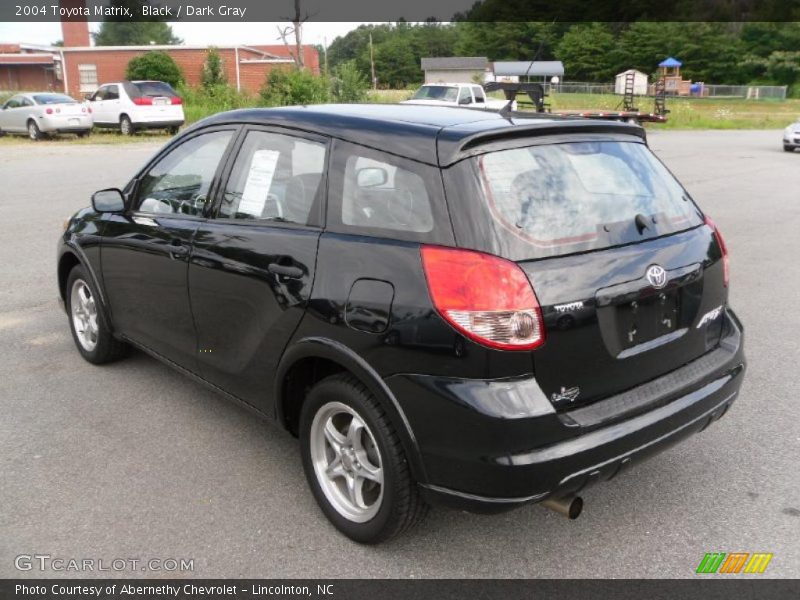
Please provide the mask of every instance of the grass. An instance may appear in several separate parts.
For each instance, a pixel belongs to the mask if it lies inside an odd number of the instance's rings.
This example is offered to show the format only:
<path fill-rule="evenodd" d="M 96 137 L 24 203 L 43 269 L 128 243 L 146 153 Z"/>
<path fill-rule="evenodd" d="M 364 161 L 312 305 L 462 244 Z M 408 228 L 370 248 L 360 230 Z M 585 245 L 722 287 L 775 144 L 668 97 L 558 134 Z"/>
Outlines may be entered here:
<path fill-rule="evenodd" d="M 669 111 L 667 123 L 652 126 L 656 128 L 674 129 L 782 129 L 800 116 L 800 99 L 789 99 L 784 101 L 770 100 L 752 100 L 733 98 L 668 98 L 666 105 Z M 586 94 L 552 94 L 548 99 L 552 111 L 587 109 L 620 110 L 621 97 L 614 95 Z M 646 98 L 637 99 L 637 105 L 641 112 L 650 112 L 654 110 L 653 98 Z"/>
<path fill-rule="evenodd" d="M 114 130 L 102 130 L 95 129 L 90 136 L 81 138 L 71 134 L 66 134 L 47 138 L 35 143 L 57 146 L 62 145 L 108 145 L 133 144 L 147 142 L 156 142 L 162 144 L 171 137 L 163 130 L 153 130 L 140 132 L 133 136 L 125 136 Z M 26 136 L 18 135 L 5 135 L 0 138 L 0 148 L 13 146 L 21 144 L 33 143 Z"/>

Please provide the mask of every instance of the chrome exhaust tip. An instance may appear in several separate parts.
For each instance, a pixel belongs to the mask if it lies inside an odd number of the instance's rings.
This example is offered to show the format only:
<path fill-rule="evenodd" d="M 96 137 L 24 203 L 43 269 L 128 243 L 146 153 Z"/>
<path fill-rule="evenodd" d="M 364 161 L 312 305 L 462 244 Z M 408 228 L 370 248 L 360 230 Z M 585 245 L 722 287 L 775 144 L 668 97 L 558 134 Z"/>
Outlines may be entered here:
<path fill-rule="evenodd" d="M 578 496 L 570 495 L 560 498 L 550 498 L 541 502 L 541 505 L 562 515 L 571 520 L 577 519 L 581 514 L 583 507 L 583 499 Z"/>

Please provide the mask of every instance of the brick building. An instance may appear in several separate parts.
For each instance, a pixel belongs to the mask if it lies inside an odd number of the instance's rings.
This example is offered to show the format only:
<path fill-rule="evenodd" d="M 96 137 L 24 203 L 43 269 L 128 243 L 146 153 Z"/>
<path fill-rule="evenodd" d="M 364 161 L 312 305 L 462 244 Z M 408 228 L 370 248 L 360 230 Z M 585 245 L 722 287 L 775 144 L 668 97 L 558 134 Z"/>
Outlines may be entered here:
<path fill-rule="evenodd" d="M 200 84 L 202 70 L 208 51 L 208 46 L 91 46 L 88 23 L 84 20 L 62 21 L 63 47 L 56 47 L 17 43 L 0 43 L 0 90 L 61 91 L 78 98 L 93 91 L 104 82 L 124 80 L 127 63 L 133 58 L 149 51 L 160 50 L 169 53 L 182 70 L 187 83 L 192 86 Z M 228 82 L 244 92 L 257 93 L 263 84 L 270 70 L 277 68 L 290 68 L 294 62 L 286 45 L 251 45 L 231 45 L 217 46 Z M 319 56 L 315 47 L 306 45 L 303 49 L 305 67 L 317 75 L 320 71 Z M 60 0 L 62 6 L 82 5 L 84 0 Z"/>

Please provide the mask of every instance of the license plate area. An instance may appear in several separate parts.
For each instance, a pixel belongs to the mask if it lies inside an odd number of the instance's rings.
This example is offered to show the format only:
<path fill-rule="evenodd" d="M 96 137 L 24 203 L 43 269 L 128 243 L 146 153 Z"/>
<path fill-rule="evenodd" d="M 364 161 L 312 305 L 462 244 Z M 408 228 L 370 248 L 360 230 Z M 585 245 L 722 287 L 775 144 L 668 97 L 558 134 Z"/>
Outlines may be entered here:
<path fill-rule="evenodd" d="M 153 101 L 153 105 L 158 106 L 164 106 L 170 104 L 170 100 L 166 98 L 154 98 Z"/>
<path fill-rule="evenodd" d="M 638 298 L 622 305 L 616 306 L 616 319 L 619 335 L 619 346 L 624 350 L 677 331 L 680 321 L 681 298 L 680 289 L 673 289 L 660 291 L 645 297 Z"/>

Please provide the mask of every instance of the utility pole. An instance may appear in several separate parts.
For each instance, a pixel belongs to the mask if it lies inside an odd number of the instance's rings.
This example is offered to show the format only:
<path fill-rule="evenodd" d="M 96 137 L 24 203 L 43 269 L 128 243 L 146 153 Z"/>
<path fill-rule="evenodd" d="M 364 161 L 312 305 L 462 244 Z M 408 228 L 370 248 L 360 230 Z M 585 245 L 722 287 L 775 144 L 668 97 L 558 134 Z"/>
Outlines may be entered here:
<path fill-rule="evenodd" d="M 328 73 L 328 58 L 327 39 L 326 35 L 323 39 L 323 57 L 324 73 L 327 77 Z"/>
<path fill-rule="evenodd" d="M 372 35 L 370 31 L 369 38 L 369 43 L 370 57 L 371 69 L 372 85 L 374 91 L 377 86 L 377 81 L 375 73 L 374 52 Z"/>

